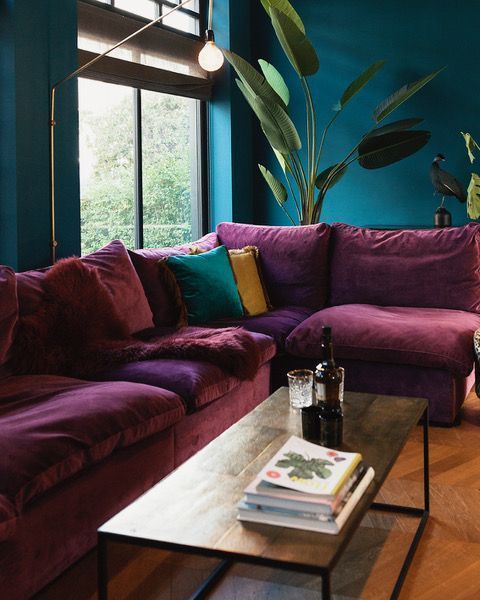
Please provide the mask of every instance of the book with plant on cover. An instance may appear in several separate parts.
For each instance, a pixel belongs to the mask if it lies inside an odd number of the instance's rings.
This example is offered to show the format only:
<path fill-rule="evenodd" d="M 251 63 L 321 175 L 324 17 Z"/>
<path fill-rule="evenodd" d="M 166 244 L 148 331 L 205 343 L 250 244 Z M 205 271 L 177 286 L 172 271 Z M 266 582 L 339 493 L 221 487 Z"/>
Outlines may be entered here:
<path fill-rule="evenodd" d="M 296 436 L 292 436 L 267 464 L 258 475 L 259 479 L 274 485 L 310 494 L 321 495 L 334 498 L 347 482 L 362 459 L 361 454 L 340 451 L 331 449 L 314 444 Z"/>

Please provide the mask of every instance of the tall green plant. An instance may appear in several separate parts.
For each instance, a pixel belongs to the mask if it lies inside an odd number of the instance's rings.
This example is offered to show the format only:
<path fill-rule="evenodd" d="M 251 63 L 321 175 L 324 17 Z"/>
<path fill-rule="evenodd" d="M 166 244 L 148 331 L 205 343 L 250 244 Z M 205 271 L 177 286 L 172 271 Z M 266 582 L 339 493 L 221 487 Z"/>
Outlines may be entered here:
<path fill-rule="evenodd" d="M 476 219 L 480 218 L 480 176 L 476 173 L 472 172 L 470 181 L 467 192 L 467 210 L 468 216 L 472 219 Z M 469 133 L 466 133 L 460 132 L 464 138 L 468 154 L 471 164 L 473 164 L 475 160 L 475 153 L 480 150 L 480 146 Z"/>
<path fill-rule="evenodd" d="M 373 110 L 374 125 L 346 155 L 333 165 L 320 169 L 322 155 L 329 130 L 350 101 L 377 73 L 384 65 L 384 61 L 374 62 L 348 86 L 335 106 L 333 115 L 327 124 L 320 130 L 318 126 L 316 113 L 308 78 L 318 72 L 319 61 L 316 51 L 307 36 L 302 20 L 288 0 L 260 0 L 269 17 L 277 38 L 299 79 L 304 94 L 306 118 L 304 144 L 295 124 L 289 116 L 290 93 L 284 79 L 274 66 L 264 60 L 259 60 L 260 72 L 234 52 L 224 50 L 225 56 L 235 70 L 238 77 L 236 83 L 258 119 L 261 127 L 276 156 L 284 174 L 285 185 L 280 181 L 263 165 L 258 165 L 275 198 L 292 223 L 308 224 L 319 222 L 325 195 L 342 178 L 350 164 L 356 161 L 365 169 L 376 169 L 396 162 L 416 152 L 426 144 L 430 137 L 430 131 L 412 129 L 424 119 L 417 118 L 405 119 L 379 126 L 389 115 L 435 77 L 441 70 L 436 71 L 410 84 L 405 85 L 387 98 Z M 286 205 L 291 198 L 296 216 L 291 214 Z M 305 151 L 299 154 L 303 146 Z"/>

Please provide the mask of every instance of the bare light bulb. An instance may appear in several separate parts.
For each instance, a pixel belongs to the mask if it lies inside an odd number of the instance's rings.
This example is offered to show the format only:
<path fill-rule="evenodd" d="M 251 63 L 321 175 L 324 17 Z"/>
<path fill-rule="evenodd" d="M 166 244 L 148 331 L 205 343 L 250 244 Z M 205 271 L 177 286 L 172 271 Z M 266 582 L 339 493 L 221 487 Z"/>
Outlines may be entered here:
<path fill-rule="evenodd" d="M 215 45 L 214 35 L 212 30 L 207 30 L 206 35 L 206 41 L 205 45 L 200 52 L 198 57 L 198 61 L 201 67 L 208 72 L 212 72 L 216 71 L 222 67 L 224 60 L 223 52 Z"/>

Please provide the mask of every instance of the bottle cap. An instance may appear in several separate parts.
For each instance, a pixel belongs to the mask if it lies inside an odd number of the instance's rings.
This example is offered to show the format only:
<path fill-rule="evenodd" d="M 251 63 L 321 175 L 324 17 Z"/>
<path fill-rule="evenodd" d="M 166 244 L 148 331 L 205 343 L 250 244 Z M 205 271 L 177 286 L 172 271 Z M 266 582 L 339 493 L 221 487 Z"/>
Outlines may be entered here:
<path fill-rule="evenodd" d="M 327 336 L 331 336 L 332 330 L 330 326 L 323 326 L 322 329 L 322 333 Z"/>

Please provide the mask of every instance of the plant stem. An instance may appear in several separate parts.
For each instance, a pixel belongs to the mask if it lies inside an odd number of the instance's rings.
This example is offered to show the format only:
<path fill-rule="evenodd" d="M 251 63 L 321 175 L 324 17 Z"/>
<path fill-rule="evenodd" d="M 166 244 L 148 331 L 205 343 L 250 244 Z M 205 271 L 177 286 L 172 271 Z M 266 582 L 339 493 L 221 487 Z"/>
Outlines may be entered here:
<path fill-rule="evenodd" d="M 302 214 L 294 191 L 288 176 L 288 173 L 285 173 L 285 178 L 287 182 L 291 195 L 294 201 L 297 214 L 299 222 L 300 223 L 302 219 Z M 291 174 L 291 170 L 289 165 L 289 171 Z M 298 188 L 298 183 L 295 179 L 296 184 L 297 182 L 297 186 Z"/>

